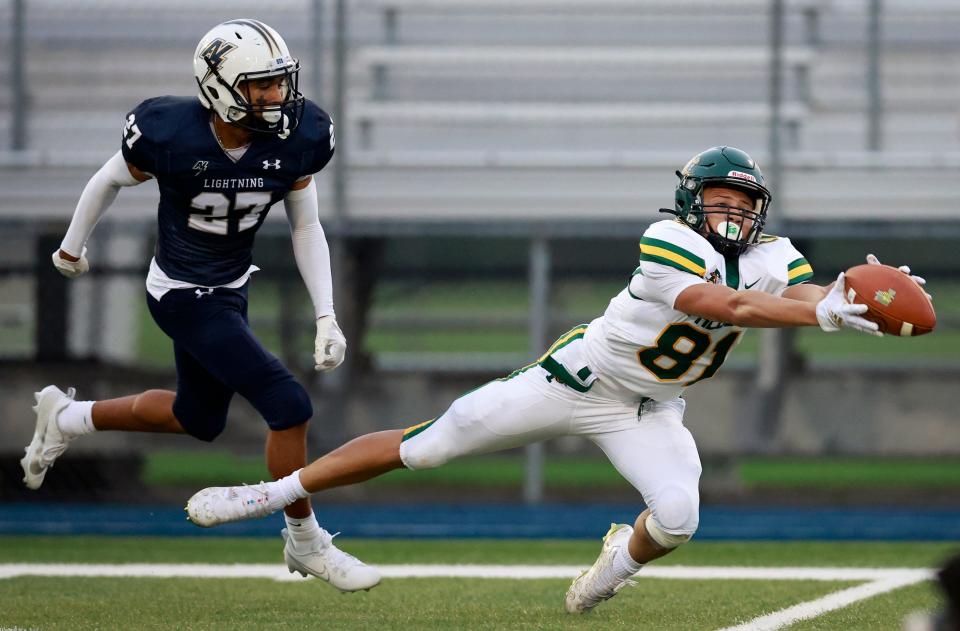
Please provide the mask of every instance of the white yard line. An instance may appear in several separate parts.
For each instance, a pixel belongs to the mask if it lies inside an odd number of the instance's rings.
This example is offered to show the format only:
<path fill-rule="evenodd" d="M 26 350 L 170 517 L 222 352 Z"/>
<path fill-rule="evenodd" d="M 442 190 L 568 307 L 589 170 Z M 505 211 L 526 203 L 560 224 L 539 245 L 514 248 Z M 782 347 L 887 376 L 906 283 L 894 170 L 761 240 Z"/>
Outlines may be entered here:
<path fill-rule="evenodd" d="M 770 614 L 759 617 L 740 625 L 725 628 L 719 631 L 772 631 L 786 627 L 800 621 L 816 617 L 833 610 L 840 609 L 859 601 L 925 580 L 932 577 L 932 573 L 924 577 L 906 573 L 901 577 L 878 580 L 832 593 L 816 600 L 804 602 Z"/>
<path fill-rule="evenodd" d="M 718 580 L 783 580 L 868 581 L 863 584 L 845 589 L 759 617 L 737 626 L 725 628 L 721 631 L 773 631 L 880 594 L 933 578 L 935 570 L 895 568 L 843 568 L 789 567 L 785 568 L 690 566 L 663 566 L 646 568 L 636 576 L 641 579 Z M 260 578 L 280 581 L 303 580 L 299 575 L 291 575 L 285 566 L 273 564 L 23 564 L 0 564 L 0 579 L 27 576 L 190 578 Z M 386 578 L 413 578 L 436 577 L 509 579 L 573 578 L 586 567 L 571 565 L 382 565 L 377 567 Z"/>
<path fill-rule="evenodd" d="M 276 564 L 53 564 L 0 563 L 0 579 L 26 575 L 43 576 L 172 577 L 224 578 L 286 578 L 288 572 L 285 566 Z M 906 580 L 917 582 L 932 578 L 934 570 L 894 568 L 767 567 L 679 566 L 655 566 L 644 569 L 636 578 L 652 578 L 706 580 L 792 580 L 861 581 Z M 420 564 L 416 565 L 376 565 L 385 577 L 394 578 L 451 577 L 460 578 L 528 579 L 571 578 L 588 568 L 578 565 L 483 565 Z"/>
<path fill-rule="evenodd" d="M 259 578 L 287 580 L 289 573 L 285 566 L 276 564 L 32 564 L 9 563 L 0 565 L 0 579 L 26 575 L 41 576 L 138 577 Z M 661 566 L 645 568 L 637 578 L 652 578 L 706 580 L 787 580 L 866 581 L 903 580 L 918 582 L 933 577 L 933 570 L 892 568 L 742 567 L 700 566 Z M 385 577 L 396 578 L 451 577 L 458 578 L 527 579 L 572 578 L 587 568 L 577 565 L 458 565 L 424 564 L 420 565 L 376 565 Z"/>

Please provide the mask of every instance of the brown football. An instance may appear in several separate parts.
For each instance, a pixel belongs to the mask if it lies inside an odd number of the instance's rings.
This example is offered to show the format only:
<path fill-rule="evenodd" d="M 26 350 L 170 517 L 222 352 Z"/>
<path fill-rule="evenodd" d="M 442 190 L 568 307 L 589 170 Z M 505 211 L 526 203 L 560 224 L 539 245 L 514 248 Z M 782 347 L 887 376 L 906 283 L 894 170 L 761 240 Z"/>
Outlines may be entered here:
<path fill-rule="evenodd" d="M 863 317 L 877 323 L 883 333 L 899 336 L 916 336 L 931 332 L 936 326 L 936 315 L 931 301 L 927 298 L 923 289 L 906 274 L 891 266 L 862 264 L 851 268 L 845 273 L 845 284 L 848 302 L 867 304 L 869 308 Z"/>

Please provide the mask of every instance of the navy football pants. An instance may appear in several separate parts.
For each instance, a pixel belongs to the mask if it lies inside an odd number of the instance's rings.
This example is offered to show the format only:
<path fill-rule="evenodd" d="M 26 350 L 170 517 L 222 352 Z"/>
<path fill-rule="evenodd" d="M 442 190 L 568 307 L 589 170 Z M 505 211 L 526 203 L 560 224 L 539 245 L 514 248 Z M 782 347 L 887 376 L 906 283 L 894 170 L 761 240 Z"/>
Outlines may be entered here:
<path fill-rule="evenodd" d="M 311 402 L 305 390 L 275 356 L 267 351 L 254 336 L 247 319 L 247 284 L 240 288 L 190 289 L 170 290 L 158 301 L 147 293 L 148 306 L 155 322 L 173 340 L 177 372 L 177 393 L 173 408 L 174 415 L 189 435 L 210 442 L 224 429 L 230 400 L 235 392 L 246 398 L 263 417 L 272 430 L 288 429 L 308 421 L 313 413 Z"/>

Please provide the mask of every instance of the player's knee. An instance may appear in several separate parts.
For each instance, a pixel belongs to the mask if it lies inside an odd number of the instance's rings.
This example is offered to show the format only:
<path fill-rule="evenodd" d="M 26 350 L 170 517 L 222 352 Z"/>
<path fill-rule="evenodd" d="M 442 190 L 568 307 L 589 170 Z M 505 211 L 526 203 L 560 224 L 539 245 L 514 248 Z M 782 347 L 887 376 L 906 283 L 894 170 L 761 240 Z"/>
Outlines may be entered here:
<path fill-rule="evenodd" d="M 423 445 L 417 445 L 412 448 L 404 449 L 404 443 L 402 443 L 400 452 L 401 460 L 408 469 L 417 470 L 436 468 L 444 464 L 453 458 L 454 455 L 451 449 L 440 447 L 433 449 L 425 449 Z"/>
<path fill-rule="evenodd" d="M 222 432 L 225 426 L 225 418 L 224 421 L 216 425 L 205 425 L 192 428 L 187 432 L 193 437 L 205 442 L 213 442 Z"/>
<path fill-rule="evenodd" d="M 281 413 L 285 419 L 289 419 L 287 422 L 289 427 L 300 425 L 309 421 L 313 415 L 313 411 L 312 402 L 308 394 L 303 386 L 296 382 L 291 382 L 285 388 L 282 396 L 284 409 Z"/>
<path fill-rule="evenodd" d="M 226 423 L 226 414 L 219 418 L 212 418 L 208 417 L 200 419 L 196 418 L 192 418 L 188 421 L 177 417 L 187 434 L 202 441 L 208 442 L 212 442 L 221 434 L 225 427 Z"/>
<path fill-rule="evenodd" d="M 699 523 L 698 500 L 681 486 L 670 486 L 660 492 L 646 521 L 646 529 L 651 539 L 660 546 L 667 549 L 674 548 L 688 541 L 696 531 Z"/>
<path fill-rule="evenodd" d="M 437 468 L 457 456 L 454 448 L 440 431 L 426 431 L 411 438 L 402 441 L 400 447 L 400 458 L 406 468 L 413 470 Z"/>
<path fill-rule="evenodd" d="M 271 429 L 277 431 L 291 428 L 307 422 L 313 417 L 313 409 L 311 400 L 304 387 L 290 377 L 247 397 L 264 418 Z"/>
<path fill-rule="evenodd" d="M 206 442 L 212 442 L 221 434 L 225 427 L 227 418 L 227 409 L 218 410 L 206 410 L 194 409 L 181 403 L 179 399 L 174 403 L 173 410 L 175 418 L 187 434 L 193 437 Z"/>

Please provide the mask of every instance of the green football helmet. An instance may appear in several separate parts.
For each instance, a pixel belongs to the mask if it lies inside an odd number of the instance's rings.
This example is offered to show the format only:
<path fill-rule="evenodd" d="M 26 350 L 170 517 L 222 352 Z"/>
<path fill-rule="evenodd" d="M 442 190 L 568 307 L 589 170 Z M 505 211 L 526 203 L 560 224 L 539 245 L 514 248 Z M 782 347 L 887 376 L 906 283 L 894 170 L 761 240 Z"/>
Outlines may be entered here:
<path fill-rule="evenodd" d="M 739 255 L 752 245 L 757 243 L 761 235 L 771 197 L 769 190 L 764 186 L 764 177 L 757 163 L 745 152 L 734 147 L 718 146 L 706 150 L 693 157 L 682 170 L 675 172 L 680 180 L 675 190 L 675 209 L 661 209 L 675 215 L 692 228 L 702 234 L 719 253 L 726 255 Z M 703 207 L 703 190 L 711 186 L 723 186 L 746 192 L 754 200 L 754 208 L 750 209 L 721 206 Z M 710 228 L 707 218 L 710 214 L 726 216 L 719 225 L 725 234 L 719 233 Z M 743 234 L 740 228 L 748 218 L 754 223 L 747 233 Z"/>

